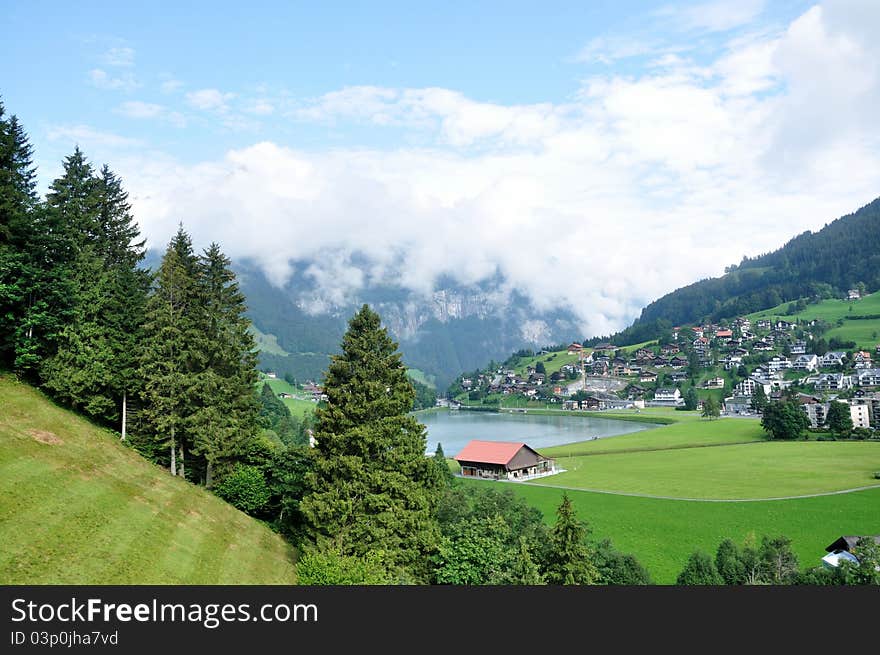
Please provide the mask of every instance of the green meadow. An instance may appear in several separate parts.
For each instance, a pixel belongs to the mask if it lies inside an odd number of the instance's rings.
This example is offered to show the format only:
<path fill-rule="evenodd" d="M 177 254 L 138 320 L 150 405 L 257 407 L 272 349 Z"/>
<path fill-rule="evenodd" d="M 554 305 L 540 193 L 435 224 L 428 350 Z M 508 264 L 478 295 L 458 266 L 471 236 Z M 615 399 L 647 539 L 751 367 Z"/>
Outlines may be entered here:
<path fill-rule="evenodd" d="M 0 562 L 0 584 L 295 584 L 294 551 L 280 536 L 203 489 L 171 476 L 167 472 L 121 444 L 117 434 L 101 429 L 54 404 L 37 391 L 0 374 Z"/>

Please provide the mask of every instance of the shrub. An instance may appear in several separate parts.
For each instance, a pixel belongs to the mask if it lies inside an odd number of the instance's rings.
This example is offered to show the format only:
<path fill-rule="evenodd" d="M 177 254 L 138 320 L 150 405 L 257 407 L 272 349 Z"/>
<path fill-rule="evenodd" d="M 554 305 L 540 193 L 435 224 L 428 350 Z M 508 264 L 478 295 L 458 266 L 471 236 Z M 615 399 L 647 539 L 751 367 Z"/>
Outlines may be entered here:
<path fill-rule="evenodd" d="M 250 514 L 258 511 L 267 503 L 270 497 L 269 489 L 263 474 L 259 468 L 252 466 L 239 465 L 213 489 L 216 494 L 240 510 Z"/>

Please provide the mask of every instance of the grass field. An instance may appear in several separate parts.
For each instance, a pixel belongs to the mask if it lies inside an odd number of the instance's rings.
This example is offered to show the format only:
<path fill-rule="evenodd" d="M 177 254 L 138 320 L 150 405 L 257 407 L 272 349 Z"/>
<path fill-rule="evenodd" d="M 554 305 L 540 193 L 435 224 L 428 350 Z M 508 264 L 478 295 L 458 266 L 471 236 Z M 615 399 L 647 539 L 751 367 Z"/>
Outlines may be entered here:
<path fill-rule="evenodd" d="M 260 387 L 265 381 L 270 387 L 276 395 L 283 392 L 291 394 L 295 397 L 281 399 L 293 415 L 301 418 L 306 414 L 314 411 L 316 404 L 303 392 L 297 389 L 286 381 L 282 379 L 275 379 L 263 378 L 260 382 Z"/>
<path fill-rule="evenodd" d="M 117 437 L 58 407 L 35 390 L 0 375 L 0 584 L 295 584 L 294 551 L 279 535 L 202 489 L 175 478 L 119 443 Z"/>
<path fill-rule="evenodd" d="M 696 447 L 637 452 L 559 457 L 557 462 L 566 472 L 530 483 L 683 498 L 734 499 L 772 498 L 834 491 L 880 484 L 872 475 L 880 468 L 880 444 L 873 442 L 814 442 L 762 442 L 714 447 Z M 651 433 L 662 433 L 666 428 L 659 428 Z"/>
<path fill-rule="evenodd" d="M 568 364 L 578 364 L 580 357 L 578 354 L 568 354 L 568 350 L 561 350 L 526 358 L 522 358 L 514 369 L 517 374 L 524 375 L 528 366 L 535 367 L 538 362 L 542 362 L 545 368 L 545 372 L 547 376 L 559 371 L 562 367 Z M 593 350 L 590 348 L 585 348 L 583 352 L 588 353 Z"/>
<path fill-rule="evenodd" d="M 751 534 L 759 540 L 762 535 L 784 535 L 791 538 L 802 569 L 818 566 L 826 546 L 842 535 L 877 534 L 880 523 L 880 488 L 847 494 L 795 500 L 725 503 L 649 499 L 576 491 L 567 491 L 580 518 L 589 522 L 595 539 L 610 538 L 618 549 L 633 554 L 647 567 L 655 582 L 672 585 L 691 552 L 699 549 L 712 554 L 725 537 L 740 543 Z M 506 486 L 542 511 L 548 523 L 553 523 L 563 490 L 511 482 Z M 468 481 L 469 484 L 494 484 L 491 482 Z"/>

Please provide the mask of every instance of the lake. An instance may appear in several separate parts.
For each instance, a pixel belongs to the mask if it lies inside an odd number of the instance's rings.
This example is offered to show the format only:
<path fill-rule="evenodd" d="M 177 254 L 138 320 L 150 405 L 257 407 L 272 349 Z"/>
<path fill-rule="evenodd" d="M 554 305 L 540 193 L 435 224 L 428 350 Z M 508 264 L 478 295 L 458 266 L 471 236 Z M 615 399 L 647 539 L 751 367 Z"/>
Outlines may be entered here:
<path fill-rule="evenodd" d="M 442 445 L 444 453 L 447 457 L 455 456 L 471 439 L 523 442 L 536 449 L 589 440 L 594 438 L 606 438 L 658 427 L 657 425 L 577 415 L 548 415 L 459 411 L 438 411 L 418 415 L 418 420 L 427 427 L 428 452 L 433 454 L 439 441 Z"/>

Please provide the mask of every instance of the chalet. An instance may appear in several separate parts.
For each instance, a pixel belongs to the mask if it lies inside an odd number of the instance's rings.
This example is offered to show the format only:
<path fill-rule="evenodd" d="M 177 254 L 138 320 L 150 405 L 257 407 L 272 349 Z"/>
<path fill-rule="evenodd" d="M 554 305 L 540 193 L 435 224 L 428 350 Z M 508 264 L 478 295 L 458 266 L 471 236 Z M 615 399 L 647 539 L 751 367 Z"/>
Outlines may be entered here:
<path fill-rule="evenodd" d="M 654 366 L 659 368 L 664 367 L 669 365 L 669 360 L 663 357 L 656 357 L 653 361 Z"/>
<path fill-rule="evenodd" d="M 871 536 L 842 536 L 824 549 L 830 554 L 822 558 L 823 565 L 827 568 L 837 568 L 842 560 L 846 560 L 858 566 L 859 560 L 853 553 L 861 539 L 873 539 L 874 543 L 880 545 L 880 535 L 875 535 Z"/>
<path fill-rule="evenodd" d="M 730 339 L 734 336 L 732 330 L 726 329 L 720 329 L 715 332 L 715 339 Z"/>
<path fill-rule="evenodd" d="M 611 351 L 616 350 L 616 346 L 615 346 L 610 343 L 604 342 L 596 345 L 594 348 L 595 351 Z"/>
<path fill-rule="evenodd" d="M 574 354 L 578 354 L 582 352 L 583 346 L 579 343 L 573 343 L 568 346 L 568 355 Z"/>
<path fill-rule="evenodd" d="M 704 388 L 723 388 L 726 380 L 722 377 L 715 377 L 707 380 L 704 384 Z"/>
<path fill-rule="evenodd" d="M 278 397 L 282 399 L 288 399 L 293 398 L 293 395 L 289 393 L 285 392 L 278 393 Z"/>
<path fill-rule="evenodd" d="M 630 399 L 634 399 L 643 397 L 646 392 L 645 388 L 639 385 L 632 384 L 627 387 L 627 394 Z"/>
<path fill-rule="evenodd" d="M 677 356 L 670 359 L 670 366 L 675 369 L 685 368 L 688 364 L 688 359 L 681 357 Z"/>
<path fill-rule="evenodd" d="M 806 353 L 806 342 L 803 340 L 795 340 L 791 347 L 790 351 L 792 355 L 798 355 Z"/>
<path fill-rule="evenodd" d="M 844 362 L 844 358 L 846 357 L 846 353 L 842 351 L 829 351 L 820 358 L 820 366 L 823 367 L 842 366 Z"/>
<path fill-rule="evenodd" d="M 555 461 L 542 455 L 524 443 L 520 442 L 507 442 L 472 440 L 453 458 L 461 465 L 461 476 L 465 477 L 512 480 L 520 480 L 556 473 Z"/>
<path fill-rule="evenodd" d="M 769 339 L 757 340 L 759 341 L 754 342 L 753 347 L 755 350 L 766 351 L 771 351 L 775 348 L 772 343 Z"/>
<path fill-rule="evenodd" d="M 678 354 L 680 351 L 679 347 L 671 344 L 667 344 L 662 346 L 660 351 L 662 355 L 667 356 Z"/>
<path fill-rule="evenodd" d="M 789 331 L 795 329 L 795 324 L 787 321 L 782 320 L 778 320 L 774 325 L 775 330 L 784 331 Z"/>
<path fill-rule="evenodd" d="M 670 374 L 670 378 L 673 382 L 677 383 L 686 381 L 688 378 L 688 374 L 683 371 L 676 371 Z"/>
<path fill-rule="evenodd" d="M 643 371 L 639 376 L 639 382 L 653 383 L 657 381 L 657 373 L 650 371 Z"/>
<path fill-rule="evenodd" d="M 634 355 L 635 359 L 645 359 L 650 358 L 651 360 L 654 356 L 654 353 L 650 350 L 645 348 L 640 348 L 635 351 Z"/>
<path fill-rule="evenodd" d="M 693 327 L 691 329 L 695 337 L 700 338 L 704 336 L 704 332 L 702 327 Z"/>
<path fill-rule="evenodd" d="M 677 326 L 674 326 L 671 331 L 672 336 L 674 340 L 677 340 L 682 327 Z"/>
<path fill-rule="evenodd" d="M 270 379 L 277 379 L 277 374 L 274 372 L 266 372 L 266 377 Z"/>
<path fill-rule="evenodd" d="M 871 368 L 872 362 L 871 354 L 866 351 L 859 351 L 853 354 L 853 358 L 854 364 L 856 369 L 866 369 Z"/>
<path fill-rule="evenodd" d="M 769 330 L 771 326 L 771 321 L 767 319 L 758 319 L 755 324 L 757 329 Z"/>
<path fill-rule="evenodd" d="M 710 342 L 708 338 L 704 337 L 699 337 L 693 341 L 693 347 L 696 352 L 705 352 L 709 347 Z"/>
<path fill-rule="evenodd" d="M 818 357 L 814 354 L 801 354 L 796 357 L 792 363 L 792 367 L 794 370 L 807 371 L 816 371 L 818 367 Z"/>
<path fill-rule="evenodd" d="M 847 293 L 847 299 L 850 300 L 859 300 L 861 296 L 860 291 L 857 289 L 849 289 Z"/>
<path fill-rule="evenodd" d="M 736 348 L 731 354 L 735 356 L 744 357 L 749 355 L 750 354 L 748 349 L 744 348 Z"/>

